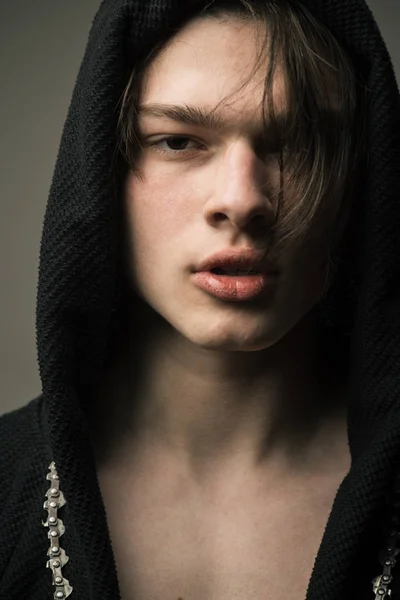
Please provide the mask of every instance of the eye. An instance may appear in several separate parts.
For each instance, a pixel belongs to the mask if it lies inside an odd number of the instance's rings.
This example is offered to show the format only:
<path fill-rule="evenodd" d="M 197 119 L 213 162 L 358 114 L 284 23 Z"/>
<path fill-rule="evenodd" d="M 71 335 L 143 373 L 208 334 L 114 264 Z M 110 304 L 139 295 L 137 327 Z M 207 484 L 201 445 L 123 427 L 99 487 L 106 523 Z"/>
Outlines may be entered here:
<path fill-rule="evenodd" d="M 149 145 L 156 151 L 166 154 L 181 154 L 193 151 L 194 150 L 198 150 L 201 144 L 187 136 L 167 136 L 157 140 L 149 141 Z M 187 148 L 189 143 L 195 144 L 195 148 Z M 167 148 L 162 148 L 160 144 L 166 144 Z"/>

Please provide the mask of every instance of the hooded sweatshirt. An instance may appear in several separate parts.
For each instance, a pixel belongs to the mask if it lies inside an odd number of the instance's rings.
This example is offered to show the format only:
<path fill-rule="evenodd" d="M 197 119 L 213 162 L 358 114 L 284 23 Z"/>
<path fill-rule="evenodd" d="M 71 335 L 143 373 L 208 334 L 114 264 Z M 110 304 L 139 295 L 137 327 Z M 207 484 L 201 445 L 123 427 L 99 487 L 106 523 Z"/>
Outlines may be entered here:
<path fill-rule="evenodd" d="M 161 39 L 167 38 L 207 4 L 204 0 L 104 0 L 95 16 L 64 129 L 45 216 L 41 245 L 37 308 L 37 343 L 42 393 L 25 406 L 0 417 L 0 600 L 39 600 L 70 597 L 74 600 L 116 600 L 121 597 L 105 509 L 100 491 L 88 429 L 92 410 L 84 392 L 104 368 L 123 302 L 118 270 L 118 201 L 120 190 L 112 175 L 119 102 L 133 65 Z M 347 415 L 351 468 L 339 486 L 315 561 L 306 600 L 364 600 L 389 597 L 400 600 L 400 571 L 396 564 L 400 509 L 400 100 L 391 60 L 376 24 L 364 0 L 302 0 L 311 13 L 335 35 L 367 82 L 367 127 L 368 165 L 360 180 L 360 202 L 353 221 L 352 246 L 329 291 L 325 306 L 326 318 L 334 330 L 346 329 L 348 335 L 350 387 Z M 356 292 L 351 301 L 344 289 L 349 264 L 356 281 Z M 285 572 L 276 573 L 285 586 Z"/>

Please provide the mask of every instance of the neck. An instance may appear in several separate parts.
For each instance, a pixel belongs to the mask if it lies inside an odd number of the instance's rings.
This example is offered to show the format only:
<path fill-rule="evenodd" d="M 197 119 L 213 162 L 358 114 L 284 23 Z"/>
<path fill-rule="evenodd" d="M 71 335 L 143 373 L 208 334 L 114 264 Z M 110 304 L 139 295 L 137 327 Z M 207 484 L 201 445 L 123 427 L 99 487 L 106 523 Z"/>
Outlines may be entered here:
<path fill-rule="evenodd" d="M 129 328 L 112 365 L 95 391 L 96 407 L 93 441 L 99 461 L 129 460 L 140 450 L 159 451 L 187 464 L 192 473 L 210 472 L 234 465 L 255 469 L 267 462 L 279 464 L 281 470 L 315 467 L 316 456 L 322 457 L 325 470 L 328 456 L 336 460 L 335 447 L 340 454 L 347 443 L 345 420 L 345 388 L 327 367 L 319 363 L 315 332 L 310 318 L 306 318 L 279 342 L 264 350 L 248 352 L 223 352 L 198 347 L 179 334 L 157 315 L 142 337 L 136 327 Z"/>

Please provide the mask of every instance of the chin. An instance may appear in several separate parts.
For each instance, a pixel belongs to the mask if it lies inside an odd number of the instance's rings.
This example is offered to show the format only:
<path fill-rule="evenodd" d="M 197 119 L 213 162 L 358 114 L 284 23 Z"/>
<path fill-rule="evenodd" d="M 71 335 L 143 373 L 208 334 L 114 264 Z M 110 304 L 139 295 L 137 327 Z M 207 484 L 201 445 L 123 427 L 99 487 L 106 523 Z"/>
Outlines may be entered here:
<path fill-rule="evenodd" d="M 263 350 L 275 344 L 280 338 L 278 332 L 270 330 L 273 328 L 263 328 L 259 326 L 246 326 L 244 323 L 240 324 L 237 319 L 234 327 L 229 327 L 223 324 L 212 326 L 208 325 L 200 327 L 184 328 L 180 333 L 193 344 L 207 350 L 226 351 L 258 351 Z"/>

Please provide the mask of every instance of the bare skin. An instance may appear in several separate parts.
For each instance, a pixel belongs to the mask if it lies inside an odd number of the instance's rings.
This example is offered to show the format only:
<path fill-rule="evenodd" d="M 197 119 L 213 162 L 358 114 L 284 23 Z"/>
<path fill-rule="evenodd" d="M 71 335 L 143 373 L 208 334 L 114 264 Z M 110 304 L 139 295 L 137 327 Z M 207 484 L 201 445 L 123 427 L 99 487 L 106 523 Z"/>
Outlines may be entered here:
<path fill-rule="evenodd" d="M 280 380 L 284 386 L 285 415 L 292 414 L 292 419 L 276 420 L 270 430 L 264 423 L 264 444 L 248 446 L 234 425 L 234 412 L 222 431 L 220 446 L 214 443 L 219 415 L 216 411 L 210 420 L 214 428 L 197 429 L 199 436 L 195 455 L 190 435 L 183 437 L 183 429 L 167 430 L 175 408 L 175 428 L 179 414 L 188 420 L 190 412 L 171 401 L 170 413 L 163 411 L 164 418 L 158 421 L 138 399 L 128 404 L 127 393 L 133 389 L 128 379 L 124 388 L 123 361 L 119 359 L 115 371 L 96 396 L 103 399 L 99 404 L 96 450 L 99 482 L 105 504 L 123 600 L 163 600 L 180 596 L 185 599 L 246 600 L 264 598 L 266 591 L 278 600 L 304 598 L 314 562 L 337 489 L 350 467 L 345 420 L 345 390 L 333 385 L 320 390 L 321 395 L 307 401 L 303 395 L 310 387 L 302 389 L 298 378 L 290 379 L 291 369 Z M 151 377 L 146 377 L 146 352 L 135 364 L 136 381 L 141 381 L 140 372 L 146 381 L 173 381 L 162 368 L 173 369 L 174 363 L 159 359 Z M 236 408 L 237 428 L 246 418 L 255 426 L 244 406 L 242 401 Z M 149 352 L 154 357 L 161 351 L 162 339 L 151 337 Z M 289 337 L 273 349 L 289 349 Z M 193 402 L 200 399 L 193 386 Z M 173 371 L 176 376 L 182 366 L 178 363 Z M 299 363 L 305 370 L 307 360 Z M 276 573 L 286 573 L 282 580 Z"/>
<path fill-rule="evenodd" d="M 116 471 L 100 473 L 101 487 L 105 501 L 123 600 L 163 600 L 180 596 L 189 600 L 216 599 L 258 600 L 266 597 L 295 600 L 304 598 L 315 559 L 336 490 L 348 467 L 345 459 L 338 457 L 343 449 L 330 445 L 329 453 L 337 454 L 324 471 L 309 474 L 306 468 L 285 476 L 277 472 L 271 464 L 269 471 L 237 474 L 209 485 L 197 485 L 184 473 L 180 472 L 179 465 L 162 457 L 149 457 L 129 470 L 129 475 Z M 334 443 L 338 446 L 337 437 L 332 432 Z"/>
<path fill-rule="evenodd" d="M 194 471 L 182 456 L 154 445 L 148 440 L 104 463 L 98 470 L 99 481 L 105 504 L 123 600 L 163 600 L 178 597 L 193 600 L 261 599 L 267 595 L 282 600 L 304 598 L 314 562 L 337 489 L 349 468 L 348 447 L 343 425 L 343 416 L 339 413 L 331 418 L 312 436 L 313 441 L 283 461 L 279 453 L 271 453 L 256 466 L 239 460 L 217 467 L 213 461 L 202 463 L 203 470 Z"/>
<path fill-rule="evenodd" d="M 265 179 L 277 176 L 272 161 L 267 165 L 256 155 L 249 132 L 259 127 L 259 102 L 264 74 L 230 102 L 223 115 L 232 120 L 222 133 L 148 116 L 142 123 L 143 135 L 151 141 L 169 134 L 201 139 L 204 148 L 182 158 L 162 155 L 148 147 L 142 154 L 143 181 L 127 175 L 125 200 L 132 285 L 146 304 L 141 318 L 129 321 L 114 360 L 94 391 L 96 400 L 91 432 L 100 486 L 106 508 L 123 600 L 254 600 L 269 597 L 279 600 L 297 600 L 304 598 L 314 562 L 337 489 L 351 465 L 346 430 L 346 385 L 328 365 L 321 365 L 311 310 L 321 296 L 325 276 L 317 253 L 311 247 L 279 258 L 280 278 L 273 299 L 246 305 L 218 300 L 192 284 L 191 267 L 212 253 L 227 248 L 260 247 L 260 239 L 250 235 L 252 218 L 262 216 L 267 224 L 274 209 L 265 191 Z M 254 25 L 231 22 L 218 23 L 203 20 L 190 23 L 149 70 L 141 103 L 197 104 L 211 108 L 236 89 L 255 57 Z M 285 97 L 278 79 L 276 94 Z"/>

